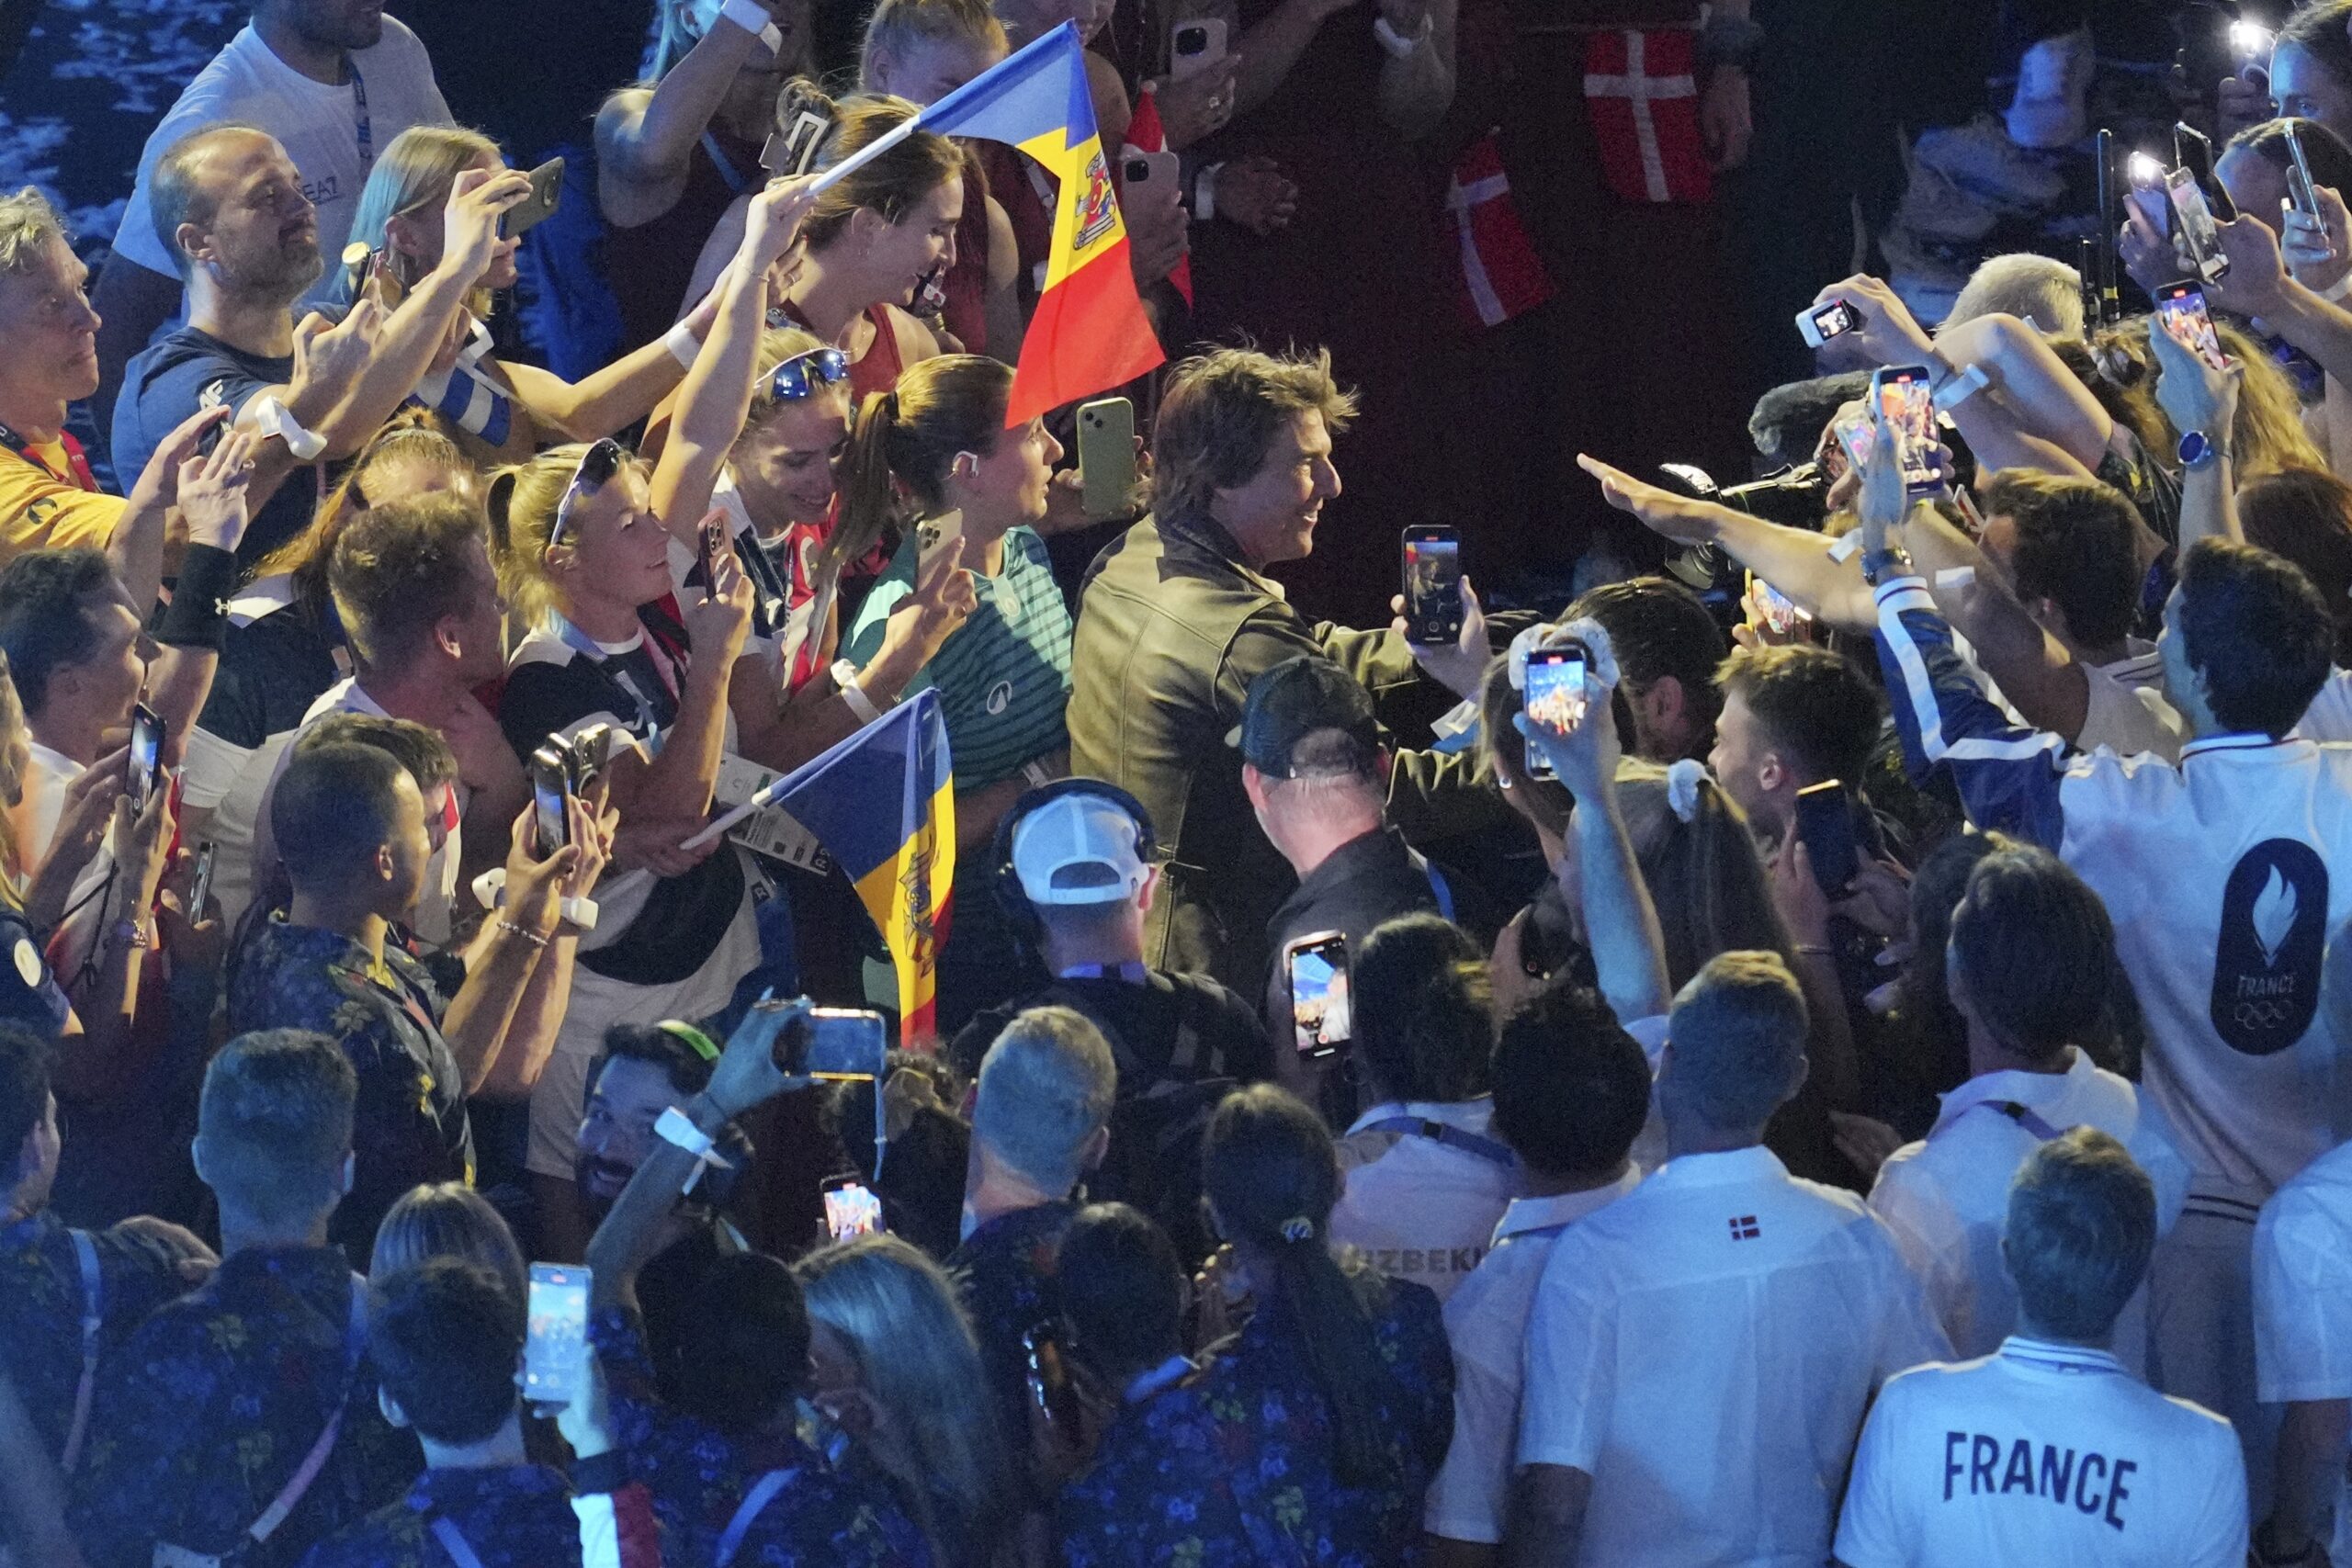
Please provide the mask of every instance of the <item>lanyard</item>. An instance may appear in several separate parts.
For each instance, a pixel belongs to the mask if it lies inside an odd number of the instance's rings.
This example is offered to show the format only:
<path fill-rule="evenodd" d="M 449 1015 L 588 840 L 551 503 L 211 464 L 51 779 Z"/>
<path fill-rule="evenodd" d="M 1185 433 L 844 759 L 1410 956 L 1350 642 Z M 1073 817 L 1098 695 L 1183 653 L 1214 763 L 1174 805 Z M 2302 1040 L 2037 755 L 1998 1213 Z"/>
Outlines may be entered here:
<path fill-rule="evenodd" d="M 700 139 L 703 149 L 731 194 L 741 195 L 753 187 L 750 177 L 740 172 L 719 145 L 712 132 L 706 130 Z"/>
<path fill-rule="evenodd" d="M 1082 964 L 1072 965 L 1060 971 L 1057 979 L 1091 978 L 1119 979 L 1128 983 L 1140 985 L 1148 982 L 1148 973 L 1147 966 L 1138 960 L 1115 964 Z"/>
<path fill-rule="evenodd" d="M 453 1521 L 445 1515 L 436 1515 L 430 1520 L 430 1528 L 436 1540 L 457 1568 L 483 1568 L 482 1562 Z"/>
<path fill-rule="evenodd" d="M 550 628 L 560 640 L 591 661 L 599 673 L 636 706 L 644 739 L 650 743 L 657 739 L 662 729 L 654 706 L 628 670 L 620 665 L 594 639 L 557 611 L 548 611 Z M 658 639 L 640 625 L 640 643 L 674 704 L 679 700 L 679 682 L 674 661 L 660 648 Z"/>
<path fill-rule="evenodd" d="M 364 171 L 371 165 L 373 158 L 372 126 L 363 77 L 355 61 L 346 56 L 346 68 L 349 73 L 354 94 L 356 124 L 355 129 L 358 158 Z"/>
<path fill-rule="evenodd" d="M 65 455 L 69 472 L 60 473 L 36 453 L 32 444 L 4 424 L 0 424 L 0 448 L 4 448 L 59 480 L 90 493 L 100 493 L 100 488 L 79 444 L 70 433 L 60 432 L 59 444 Z"/>

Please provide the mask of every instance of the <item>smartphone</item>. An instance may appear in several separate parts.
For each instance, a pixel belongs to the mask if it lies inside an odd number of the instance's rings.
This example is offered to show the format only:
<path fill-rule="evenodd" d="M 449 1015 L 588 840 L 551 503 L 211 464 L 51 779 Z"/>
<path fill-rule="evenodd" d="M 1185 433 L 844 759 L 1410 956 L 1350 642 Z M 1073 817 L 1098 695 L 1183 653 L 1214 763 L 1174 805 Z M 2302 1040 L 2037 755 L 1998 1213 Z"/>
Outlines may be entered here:
<path fill-rule="evenodd" d="M 188 908 L 188 917 L 191 921 L 201 920 L 203 908 L 209 897 L 215 864 L 217 846 L 213 840 L 206 840 L 197 844 L 194 874 Z"/>
<path fill-rule="evenodd" d="M 1830 339 L 1858 330 L 1861 325 L 1861 319 L 1850 303 L 1843 299 L 1833 299 L 1826 304 L 1808 307 L 1798 313 L 1795 319 L 1800 335 L 1810 347 L 1820 347 Z"/>
<path fill-rule="evenodd" d="M 343 293 L 346 301 L 356 304 L 365 287 L 368 275 L 377 255 L 364 241 L 353 241 L 345 247 L 340 259 L 343 274 Z"/>
<path fill-rule="evenodd" d="M 863 1178 L 854 1173 L 826 1179 L 821 1187 L 825 1220 L 831 1240 L 842 1241 L 857 1235 L 879 1233 L 886 1229 L 880 1198 L 864 1181 Z"/>
<path fill-rule="evenodd" d="M 2216 174 L 2215 152 L 2210 137 L 2185 122 L 2177 122 L 2173 130 L 2177 165 L 2188 172 L 2207 199 L 2211 215 L 2219 220 L 2231 220 L 2237 216 L 2236 209 Z"/>
<path fill-rule="evenodd" d="M 1794 831 L 1806 851 L 1816 883 L 1827 897 L 1841 897 L 1859 873 L 1860 864 L 1854 831 L 1853 805 L 1841 781 L 1830 780 L 1800 790 L 1795 800 Z"/>
<path fill-rule="evenodd" d="M 2173 229 L 2170 200 L 2165 188 L 2166 169 L 2159 158 L 2143 152 L 2133 152 L 2127 160 L 2127 181 L 2134 207 L 2160 237 L 2171 235 Z"/>
<path fill-rule="evenodd" d="M 131 716 L 127 769 L 127 791 L 135 814 L 144 810 L 162 774 L 161 749 L 164 739 L 164 724 L 159 715 L 143 702 L 135 704 Z"/>
<path fill-rule="evenodd" d="M 716 513 L 705 519 L 699 531 L 697 542 L 697 558 L 704 585 L 715 590 L 718 561 L 726 547 L 727 519 L 724 514 Z"/>
<path fill-rule="evenodd" d="M 1867 462 L 1875 444 L 1875 430 L 1867 410 L 1860 410 L 1836 420 L 1832 426 L 1838 446 L 1842 449 L 1850 468 L 1859 469 Z"/>
<path fill-rule="evenodd" d="M 530 193 L 501 217 L 501 238 L 518 237 L 553 214 L 560 198 L 565 173 L 565 159 L 559 155 L 529 172 Z"/>
<path fill-rule="evenodd" d="M 960 509 L 955 509 L 934 517 L 919 520 L 915 525 L 919 542 L 918 570 L 929 562 L 937 552 L 961 536 L 963 524 Z"/>
<path fill-rule="evenodd" d="M 526 1401 L 569 1405 L 578 1394 L 586 1371 L 587 1327 L 591 1271 L 582 1266 L 533 1263 L 529 1274 L 523 1385 Z"/>
<path fill-rule="evenodd" d="M 1227 26 L 1222 18 L 1205 17 L 1176 23 L 1171 30 L 1170 79 L 1182 81 L 1222 66 L 1227 52 Z"/>
<path fill-rule="evenodd" d="M 1884 367 L 1872 373 L 1871 396 L 1894 435 L 1898 462 L 1908 491 L 1915 494 L 1937 491 L 1943 486 L 1934 450 L 1939 444 L 1930 371 L 1925 366 Z"/>
<path fill-rule="evenodd" d="M 1807 613 L 1770 583 L 1751 571 L 1747 575 L 1752 626 L 1760 624 L 1761 628 L 1778 637 L 1789 637 L 1800 622 L 1811 618 Z"/>
<path fill-rule="evenodd" d="M 2166 175 L 2166 192 L 2178 220 L 2178 232 L 2185 250 L 2185 260 L 2204 282 L 2218 282 L 2228 274 L 2229 261 L 2220 251 L 2216 221 L 2204 192 L 2188 168 L 2176 168 Z"/>
<path fill-rule="evenodd" d="M 1408 641 L 1420 646 L 1447 647 L 1458 641 L 1464 622 L 1460 586 L 1462 576 L 1458 531 L 1445 525 L 1416 525 L 1404 528 L 1401 536 L 1401 585 Z"/>
<path fill-rule="evenodd" d="M 1132 504 L 1136 471 L 1134 406 L 1125 397 L 1112 397 L 1083 403 L 1077 413 L 1078 448 L 1084 511 L 1089 517 L 1107 519 L 1125 513 Z"/>
<path fill-rule="evenodd" d="M 2160 286 L 2154 293 L 2156 318 L 2165 333 L 2199 355 L 2216 370 L 2226 369 L 2226 362 L 2203 292 L 2194 282 L 2180 282 Z"/>
<path fill-rule="evenodd" d="M 2290 199 L 2297 210 L 2315 220 L 2322 218 L 2315 196 L 2316 183 L 2312 175 L 2297 120 L 2290 118 L 2283 121 L 2283 137 L 2290 155 L 2290 165 L 2287 173 L 2287 183 Z"/>
<path fill-rule="evenodd" d="M 1059 1348 L 1046 1328 L 1040 1326 L 1024 1331 L 1023 1341 L 1027 1359 L 1026 1379 L 1031 1397 L 1050 1423 L 1063 1432 L 1076 1432 L 1080 1416 L 1076 1394 Z"/>
<path fill-rule="evenodd" d="M 887 1025 L 879 1012 L 867 1010 L 814 1008 L 779 1035 L 774 1049 L 774 1062 L 779 1069 L 794 1077 L 805 1076 L 831 1081 L 877 1079 L 883 1076 L 888 1047 Z"/>
<path fill-rule="evenodd" d="M 1174 212 L 1182 198 L 1179 155 L 1171 151 L 1129 153 L 1120 159 L 1119 199 L 1123 215 L 1131 225 L 1142 220 L 1165 217 Z"/>
<path fill-rule="evenodd" d="M 1302 1056 L 1320 1060 L 1336 1055 L 1351 1039 L 1351 1017 L 1345 934 L 1337 931 L 1324 931 L 1299 938 L 1286 946 L 1284 959 L 1290 987 L 1296 1052 Z"/>
<path fill-rule="evenodd" d="M 1573 730 L 1586 714 L 1589 658 L 1582 643 L 1573 642 L 1531 650 L 1526 660 L 1523 706 L 1530 722 L 1565 731 Z M 1549 780 L 1557 776 L 1543 750 L 1531 736 L 1524 748 L 1525 769 L 1531 777 Z"/>
<path fill-rule="evenodd" d="M 533 791 L 535 831 L 538 854 L 545 858 L 570 842 L 568 805 L 571 793 L 571 777 L 568 746 L 557 741 L 535 749 L 530 766 Z"/>

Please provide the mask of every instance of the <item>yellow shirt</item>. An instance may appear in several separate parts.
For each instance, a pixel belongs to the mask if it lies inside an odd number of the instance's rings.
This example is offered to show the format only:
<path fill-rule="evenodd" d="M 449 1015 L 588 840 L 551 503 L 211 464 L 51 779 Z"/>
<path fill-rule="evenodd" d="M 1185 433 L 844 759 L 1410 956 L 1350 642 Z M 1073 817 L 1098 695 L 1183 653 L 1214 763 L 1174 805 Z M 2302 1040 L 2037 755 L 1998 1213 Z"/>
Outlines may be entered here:
<path fill-rule="evenodd" d="M 29 446 L 34 461 L 0 446 L 0 564 L 22 552 L 37 548 L 84 547 L 104 549 L 127 504 L 120 497 L 87 491 L 57 476 L 73 472 L 62 442 Z"/>

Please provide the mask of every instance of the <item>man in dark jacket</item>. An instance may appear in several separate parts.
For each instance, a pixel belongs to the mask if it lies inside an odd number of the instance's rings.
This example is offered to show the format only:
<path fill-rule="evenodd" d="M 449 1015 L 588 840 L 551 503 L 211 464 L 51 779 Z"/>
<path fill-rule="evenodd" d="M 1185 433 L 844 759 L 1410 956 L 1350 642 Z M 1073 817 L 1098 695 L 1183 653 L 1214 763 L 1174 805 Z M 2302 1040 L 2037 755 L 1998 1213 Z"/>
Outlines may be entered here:
<path fill-rule="evenodd" d="M 1472 613 L 1460 647 L 1414 649 L 1395 630 L 1356 631 L 1307 621 L 1262 571 L 1310 554 L 1322 503 L 1340 492 L 1331 440 L 1353 414 L 1353 401 L 1333 384 L 1327 355 L 1284 360 L 1250 351 L 1221 350 L 1177 367 L 1163 398 L 1154 444 L 1154 516 L 1136 525 L 1092 565 L 1083 590 L 1073 649 L 1074 687 L 1068 712 L 1074 773 L 1109 779 L 1139 798 L 1159 828 L 1170 861 L 1146 930 L 1145 961 L 1157 968 L 1208 974 L 1250 996 L 1267 972 L 1261 933 L 1295 878 L 1257 827 L 1242 790 L 1238 760 L 1224 744 L 1257 675 L 1301 653 L 1330 660 L 1363 682 L 1388 727 L 1412 734 L 1474 685 L 1487 657 L 1483 621 Z M 1473 831 L 1511 821 L 1498 795 L 1474 778 L 1467 760 L 1408 750 L 1396 753 L 1388 777 L 1388 820 L 1409 838 Z"/>

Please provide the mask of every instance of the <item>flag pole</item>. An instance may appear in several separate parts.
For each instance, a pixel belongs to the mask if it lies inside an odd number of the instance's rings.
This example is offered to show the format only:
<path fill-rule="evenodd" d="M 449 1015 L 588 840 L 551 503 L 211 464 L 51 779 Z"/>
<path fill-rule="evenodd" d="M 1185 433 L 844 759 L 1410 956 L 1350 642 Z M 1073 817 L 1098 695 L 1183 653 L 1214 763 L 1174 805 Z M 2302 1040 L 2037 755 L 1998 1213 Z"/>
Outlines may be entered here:
<path fill-rule="evenodd" d="M 810 189 L 811 193 L 820 192 L 906 140 L 919 128 L 922 116 L 919 113 L 900 122 L 874 141 L 843 158 L 841 162 L 818 175 Z"/>

